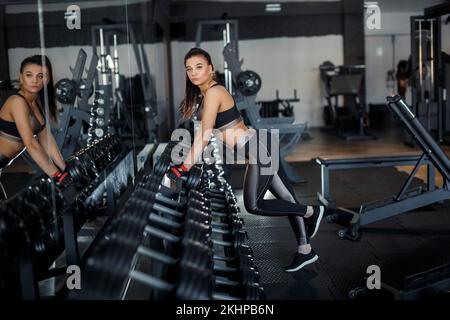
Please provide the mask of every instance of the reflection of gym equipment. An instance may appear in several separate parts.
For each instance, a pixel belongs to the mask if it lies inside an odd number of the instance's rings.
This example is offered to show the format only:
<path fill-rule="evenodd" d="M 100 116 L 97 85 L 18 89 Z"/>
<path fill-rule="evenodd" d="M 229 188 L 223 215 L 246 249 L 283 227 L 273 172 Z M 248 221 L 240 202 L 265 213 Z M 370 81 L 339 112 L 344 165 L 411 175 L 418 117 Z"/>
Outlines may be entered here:
<path fill-rule="evenodd" d="M 55 91 L 57 99 L 62 104 L 63 112 L 61 115 L 60 127 L 56 134 L 55 139 L 61 151 L 64 159 L 71 156 L 81 147 L 85 146 L 85 142 L 82 135 L 80 134 L 83 128 L 83 123 L 88 126 L 90 118 L 90 110 L 91 106 L 88 104 L 88 100 L 92 94 L 92 88 L 94 80 L 96 76 L 96 68 L 98 61 L 98 57 L 94 54 L 91 60 L 85 81 L 82 78 L 87 57 L 86 51 L 80 49 L 75 66 L 72 72 L 73 75 L 71 80 L 65 79 L 58 81 L 55 86 Z M 78 105 L 74 104 L 78 96 Z"/>
<path fill-rule="evenodd" d="M 198 24 L 196 40 L 196 46 L 199 47 L 202 37 L 202 33 L 204 26 L 223 26 L 223 31 L 224 47 L 223 51 L 225 76 L 225 84 L 230 93 L 233 93 L 237 106 L 240 111 L 245 113 L 249 125 L 255 129 L 274 130 L 278 130 L 279 134 L 280 154 L 280 162 L 291 181 L 292 182 L 302 182 L 304 181 L 294 170 L 284 158 L 288 155 L 301 139 L 307 126 L 307 123 L 293 123 L 295 118 L 280 118 L 276 117 L 270 118 L 262 118 L 259 112 L 260 107 L 256 102 L 256 96 L 261 86 L 261 78 L 253 71 L 243 71 L 241 68 L 243 61 L 239 61 L 238 48 L 238 40 L 237 36 L 238 24 L 236 20 L 215 20 L 213 21 L 203 21 Z M 237 89 L 234 93 L 233 85 Z"/>
<path fill-rule="evenodd" d="M 105 111 L 108 109 L 111 115 L 110 117 L 103 115 L 104 122 L 109 124 L 109 130 L 114 130 L 123 138 L 135 138 L 153 141 L 157 140 L 158 126 L 156 119 L 157 115 L 156 96 L 150 77 L 150 72 L 149 65 L 142 41 L 137 39 L 135 34 L 132 28 L 126 25 L 97 25 L 92 27 L 92 46 L 95 53 L 97 50 L 97 33 L 98 31 L 100 42 L 100 55 L 99 76 L 97 82 L 101 101 L 105 102 Z M 140 92 L 132 92 L 131 94 L 142 95 L 141 101 L 126 101 L 125 86 L 123 78 L 119 75 L 119 59 L 117 45 L 120 36 L 123 35 L 132 47 L 137 66 L 140 85 Z M 142 118 L 143 122 L 135 121 Z M 111 49 L 111 37 L 113 42 Z"/>
<path fill-rule="evenodd" d="M 261 107 L 260 112 L 261 116 L 266 118 L 275 117 L 279 117 L 281 113 L 282 117 L 290 117 L 290 118 L 294 117 L 294 106 L 290 103 L 296 102 L 300 102 L 300 100 L 297 96 L 297 92 L 294 88 L 294 98 L 280 99 L 278 90 L 276 90 L 276 99 L 267 101 L 258 101 L 257 104 Z M 292 118 L 292 123 L 294 120 Z"/>
<path fill-rule="evenodd" d="M 441 17 L 413 16 L 410 21 L 411 25 L 411 66 L 412 106 L 414 112 L 425 127 L 438 142 L 444 142 L 450 131 L 450 123 L 449 119 L 450 109 L 447 104 L 446 93 L 449 87 L 448 74 L 448 61 L 445 53 L 441 52 Z M 414 144 L 407 134 L 407 144 Z"/>
<path fill-rule="evenodd" d="M 239 73 L 236 78 L 236 86 L 238 90 L 242 95 L 247 96 L 256 95 L 260 89 L 261 87 L 261 79 L 259 75 L 255 72 L 248 70 Z"/>
<path fill-rule="evenodd" d="M 45 174 L 34 178 L 28 186 L 0 204 L 0 254 L 2 259 L 0 265 L 0 295 L 30 300 L 40 298 L 40 281 L 54 278 L 66 274 L 68 265 L 79 265 L 81 261 L 79 246 L 81 242 L 80 237 L 86 229 L 82 230 L 83 225 L 89 220 L 96 218 L 99 214 L 112 214 L 118 203 L 125 200 L 130 191 L 126 191 L 134 174 L 133 151 L 128 151 L 121 146 L 118 138 L 113 136 L 105 136 L 102 140 L 76 153 L 69 161 L 79 168 L 79 174 L 66 179 L 64 184 L 54 184 Z"/>
<path fill-rule="evenodd" d="M 369 125 L 367 109 L 362 101 L 361 103 L 360 95 L 365 65 L 348 65 L 335 67 L 331 62 L 327 61 L 320 65 L 320 74 L 324 89 L 327 105 L 324 109 L 325 118 L 327 123 L 331 124 L 337 131 L 339 136 L 347 140 L 355 140 L 372 139 L 376 137 L 372 135 L 368 132 Z M 341 105 L 342 100 L 345 105 Z"/>
<path fill-rule="evenodd" d="M 328 221 L 334 221 L 343 219 L 350 217 L 349 227 L 339 231 L 339 236 L 354 240 L 358 239 L 360 227 L 368 224 L 435 203 L 450 199 L 450 160 L 444 152 L 434 140 L 416 116 L 410 107 L 398 95 L 393 97 L 388 97 L 388 106 L 394 117 L 398 119 L 414 139 L 423 152 L 399 193 L 395 196 L 390 197 L 379 201 L 361 205 L 359 213 L 344 209 L 343 212 L 339 212 L 328 216 Z M 426 160 L 433 165 L 428 165 L 429 184 L 426 191 L 421 187 L 412 189 L 408 189 L 419 168 Z M 443 187 L 434 187 L 434 181 L 430 180 L 434 178 L 434 168 L 442 175 L 444 182 Z"/>

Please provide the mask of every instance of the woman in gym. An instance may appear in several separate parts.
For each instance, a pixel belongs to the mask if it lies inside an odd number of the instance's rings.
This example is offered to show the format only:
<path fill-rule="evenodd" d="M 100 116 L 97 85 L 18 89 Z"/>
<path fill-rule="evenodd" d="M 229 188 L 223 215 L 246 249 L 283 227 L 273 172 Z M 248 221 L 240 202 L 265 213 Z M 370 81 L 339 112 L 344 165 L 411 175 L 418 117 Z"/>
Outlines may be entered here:
<path fill-rule="evenodd" d="M 188 119 L 197 113 L 201 121 L 201 129 L 197 131 L 191 148 L 183 164 L 171 167 L 168 176 L 175 180 L 189 173 L 190 168 L 197 163 L 210 139 L 213 129 L 226 147 L 244 155 L 248 162 L 244 180 L 244 188 L 243 195 L 245 208 L 249 213 L 268 216 L 288 216 L 292 228 L 297 239 L 298 249 L 291 264 L 283 269 L 287 272 L 294 272 L 316 261 L 318 257 L 309 243 L 309 239 L 315 236 L 324 212 L 324 206 L 306 206 L 299 203 L 282 167 L 278 166 L 271 154 L 271 139 L 263 139 L 265 134 L 249 128 L 245 125 L 233 98 L 227 90 L 215 80 L 214 69 L 210 55 L 205 51 L 199 48 L 192 48 L 186 55 L 184 59 L 186 78 L 185 98 L 181 107 L 181 112 L 184 119 Z M 268 190 L 274 195 L 276 199 L 264 199 L 264 195 Z M 275 167 L 277 170 L 267 170 Z"/>
<path fill-rule="evenodd" d="M 23 60 L 20 67 L 20 90 L 8 98 L 0 110 L 0 171 L 9 165 L 26 150 L 41 169 L 49 176 L 54 178 L 61 183 L 68 175 L 65 171 L 66 165 L 50 129 L 49 122 L 57 123 L 57 109 L 55 101 L 55 96 L 51 63 L 46 56 L 34 55 Z M 47 101 L 45 101 L 44 90 L 47 89 Z M 1 187 L 3 195 L 6 199 L 6 194 L 2 185 Z M 44 108 L 46 102 L 48 102 L 48 108 Z"/>

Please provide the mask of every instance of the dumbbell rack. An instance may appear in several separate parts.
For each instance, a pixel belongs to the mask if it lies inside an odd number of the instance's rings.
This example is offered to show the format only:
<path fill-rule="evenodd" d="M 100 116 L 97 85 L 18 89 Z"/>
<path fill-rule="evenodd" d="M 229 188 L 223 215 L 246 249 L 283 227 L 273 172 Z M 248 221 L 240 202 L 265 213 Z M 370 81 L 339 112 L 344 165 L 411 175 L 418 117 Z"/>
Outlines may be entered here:
<path fill-rule="evenodd" d="M 0 293 L 4 290 L 10 295 L 11 291 L 25 299 L 39 299 L 39 288 L 38 281 L 66 273 L 65 268 L 48 269 L 59 255 L 65 251 L 67 265 L 79 264 L 77 233 L 86 221 L 93 218 L 90 211 L 94 210 L 96 203 L 92 200 L 96 196 L 94 191 L 103 184 L 105 179 L 121 159 L 126 159 L 121 152 L 120 140 L 113 136 L 106 136 L 93 147 L 82 150 L 66 161 L 73 170 L 85 166 L 80 177 L 72 172 L 74 179 L 55 186 L 50 179 L 41 176 L 33 180 L 31 184 L 13 197 L 2 203 L 0 209 L 4 214 L 0 215 L 0 253 L 10 268 L 0 274 Z M 94 152 L 102 152 L 102 157 L 94 158 Z M 81 161 L 74 166 L 70 164 L 77 161 Z M 2 287 L 5 282 L 11 286 Z M 119 185 L 120 181 L 116 179 L 115 183 Z"/>
<path fill-rule="evenodd" d="M 239 210 L 231 188 L 222 177 L 221 167 L 214 165 L 206 166 L 204 171 L 195 166 L 191 168 L 189 177 L 183 180 L 181 190 L 175 191 L 167 186 L 165 175 L 170 165 L 170 152 L 175 143 L 168 143 L 164 151 L 150 170 L 147 165 L 144 174 L 116 219 L 109 224 L 94 242 L 83 266 L 82 290 L 69 293 L 69 298 L 78 299 L 125 299 L 129 298 L 174 299 L 264 299 L 263 289 L 258 285 L 259 277 L 257 269 L 253 262 L 251 248 L 244 244 L 246 234 L 242 229 L 243 220 L 238 217 Z"/>
<path fill-rule="evenodd" d="M 83 203 L 82 205 L 89 214 L 89 217 L 95 217 L 105 215 L 112 215 L 118 200 L 131 183 L 131 179 L 134 175 L 133 151 L 123 150 L 116 136 L 109 134 L 102 139 L 96 141 L 86 149 L 83 149 L 72 157 L 69 162 L 76 160 L 75 166 L 71 166 L 70 175 L 76 179 L 76 185 L 79 189 L 81 194 L 85 194 Z M 78 246 L 76 239 L 76 233 L 70 232 L 70 240 L 66 240 L 66 252 L 68 264 L 74 264 L 78 265 L 80 262 Z M 68 217 L 65 225 L 71 226 L 74 222 Z M 81 176 L 86 177 L 91 177 L 87 181 L 80 178 Z"/>

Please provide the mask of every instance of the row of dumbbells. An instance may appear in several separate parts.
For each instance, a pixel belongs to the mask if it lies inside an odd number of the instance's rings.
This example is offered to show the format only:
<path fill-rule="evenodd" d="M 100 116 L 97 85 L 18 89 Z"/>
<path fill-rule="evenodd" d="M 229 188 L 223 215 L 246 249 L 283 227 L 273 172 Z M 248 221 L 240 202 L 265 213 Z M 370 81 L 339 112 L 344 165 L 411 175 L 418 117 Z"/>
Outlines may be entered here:
<path fill-rule="evenodd" d="M 83 272 L 83 281 L 84 285 L 81 291 L 71 293 L 71 298 L 78 299 L 121 299 L 123 294 L 125 284 L 128 280 L 133 266 L 133 261 L 136 254 L 145 237 L 145 228 L 147 224 L 147 219 L 153 210 L 158 209 L 157 204 L 154 209 L 156 193 L 148 193 L 143 190 L 143 183 L 141 180 L 137 185 L 116 219 L 111 222 L 95 241 L 92 246 L 92 250 L 87 259 Z M 157 184 L 161 183 L 162 177 L 159 177 L 159 181 L 155 181 L 156 176 L 152 174 L 148 177 L 144 177 L 144 179 L 152 179 L 153 183 Z"/>
<path fill-rule="evenodd" d="M 8 291 L 12 288 L 18 287 L 20 267 L 22 259 L 28 259 L 33 262 L 34 272 L 38 278 L 45 273 L 50 265 L 64 249 L 63 222 L 62 211 L 74 208 L 74 226 L 78 230 L 87 218 L 88 212 L 82 209 L 83 195 L 78 195 L 71 205 L 64 196 L 62 191 L 55 187 L 50 179 L 42 178 L 36 180 L 26 188 L 0 205 L 0 293 L 3 289 Z"/>
<path fill-rule="evenodd" d="M 121 299 L 124 283 L 129 279 L 132 266 L 133 257 L 143 250 L 143 241 L 145 237 L 147 224 L 154 216 L 153 211 L 157 212 L 166 206 L 163 204 L 169 202 L 174 207 L 178 206 L 178 201 L 164 196 L 158 191 L 163 179 L 162 172 L 167 169 L 161 170 L 161 161 L 158 166 L 154 166 L 150 175 L 143 177 L 142 181 L 136 185 L 135 191 L 131 195 L 118 218 L 109 225 L 105 232 L 96 243 L 86 263 L 83 282 L 85 285 L 82 291 L 75 294 L 73 298 L 102 299 Z M 161 156 L 170 155 L 171 145 L 168 145 Z M 152 188 L 144 188 L 150 184 Z"/>
<path fill-rule="evenodd" d="M 221 166 L 213 164 L 211 165 L 204 165 L 203 169 L 203 178 L 200 188 L 209 189 L 217 194 L 223 194 L 223 197 L 218 196 L 214 197 L 206 193 L 204 197 L 210 200 L 212 211 L 212 223 L 223 223 L 227 224 L 224 228 L 233 230 L 234 237 L 231 241 L 234 243 L 233 250 L 225 250 L 223 253 L 229 257 L 224 260 L 227 268 L 235 268 L 235 275 L 232 277 L 239 282 L 239 287 L 234 287 L 233 294 L 239 293 L 239 297 L 243 299 L 250 300 L 265 299 L 264 290 L 259 284 L 259 274 L 257 266 L 253 263 L 253 253 L 251 249 L 245 242 L 247 239 L 247 233 L 243 231 L 244 220 L 239 217 L 240 209 L 236 198 L 231 187 L 226 180 L 222 177 L 224 172 Z M 221 211 L 227 214 L 225 216 L 216 211 Z M 220 268 L 215 268 L 215 271 L 219 271 L 220 276 Z M 217 247 L 214 247 L 217 256 Z"/>
<path fill-rule="evenodd" d="M 215 285 L 222 293 L 227 292 L 228 294 L 222 295 L 215 293 L 214 297 L 223 299 L 230 298 L 249 299 L 253 300 L 265 298 L 263 290 L 259 285 L 259 273 L 253 262 L 253 255 L 250 247 L 244 245 L 247 235 L 243 230 L 243 220 L 239 216 L 240 210 L 231 187 L 223 177 L 224 172 L 221 166 L 216 164 L 204 164 L 199 171 L 195 166 L 191 168 L 189 176 L 184 178 L 182 191 L 178 195 L 179 202 L 183 204 L 183 199 L 187 199 L 193 204 L 193 199 L 203 204 L 202 208 L 209 216 L 208 223 L 212 228 L 208 234 L 212 244 L 213 257 L 218 258 L 213 268 L 212 279 L 216 278 Z M 159 159 L 165 161 L 160 167 L 167 168 L 167 160 L 163 154 Z M 165 151 L 168 155 L 170 147 L 180 142 L 172 142 Z M 188 188 L 194 185 L 199 193 Z M 181 195 L 187 195 L 185 198 Z"/>
<path fill-rule="evenodd" d="M 174 147 L 181 142 L 169 141 L 166 146 L 163 152 L 158 156 L 158 160 L 153 164 L 153 168 L 152 170 L 155 175 L 165 175 L 169 169 L 172 162 L 172 152 Z M 183 180 L 182 189 L 177 191 L 179 192 L 181 196 L 185 195 L 184 191 L 192 189 L 197 189 L 201 181 L 202 177 L 202 170 L 197 166 L 193 166 L 190 171 L 188 176 L 180 178 Z"/>
<path fill-rule="evenodd" d="M 240 299 L 244 294 L 246 299 L 255 299 L 261 297 L 261 289 L 252 285 L 259 280 L 252 264 L 251 249 L 240 243 L 244 238 L 240 236 L 237 242 L 234 233 L 239 233 L 243 221 L 229 216 L 222 209 L 212 210 L 208 207 L 203 194 L 191 189 L 188 194 L 190 199 L 185 203 L 180 202 L 173 194 L 171 190 L 160 185 L 162 178 L 151 174 L 140 183 L 130 198 L 120 217 L 112 223 L 86 264 L 83 298 L 94 299 L 121 299 L 124 285 L 130 279 L 149 286 L 160 299 L 168 298 L 187 299 Z M 155 275 L 147 270 L 133 270 L 133 263 L 137 258 L 150 260 L 151 269 L 155 269 L 156 265 L 163 264 L 165 271 L 161 274 Z M 223 255 L 214 254 L 214 247 L 222 247 Z M 145 244 L 145 238 L 152 238 L 151 247 Z M 166 244 L 163 246 L 154 246 L 156 240 Z M 212 215 L 217 215 L 221 221 L 212 221 Z M 214 233 L 221 235 L 221 239 L 211 235 Z M 247 288 L 243 288 L 242 283 L 248 283 Z M 223 290 L 214 292 L 215 287 Z"/>
<path fill-rule="evenodd" d="M 64 248 L 62 213 L 65 210 L 72 210 L 74 221 L 74 227 L 78 230 L 86 220 L 92 218 L 89 211 L 84 205 L 84 201 L 89 197 L 93 190 L 89 185 L 85 185 L 76 192 L 69 192 L 69 185 L 62 188 L 55 188 L 53 181 L 45 177 L 33 179 L 33 182 L 14 196 L 0 205 L 0 268 L 6 268 L 1 270 L 1 278 L 10 280 L 17 278 L 19 258 L 25 255 L 29 256 L 37 269 L 45 271 L 49 265 Z M 95 159 L 88 165 L 92 169 L 106 167 L 118 153 L 120 144 L 116 137 L 109 136 L 99 142 L 80 151 L 77 155 L 86 155 L 86 158 Z M 96 177 L 102 171 L 95 171 L 95 175 L 89 178 L 89 182 Z M 74 161 L 75 156 L 67 162 Z M 95 155 L 102 155 L 96 158 Z"/>
<path fill-rule="evenodd" d="M 106 299 L 118 299 L 122 297 L 125 285 L 129 280 L 149 286 L 153 298 L 204 299 L 262 299 L 264 291 L 258 286 L 259 275 L 253 263 L 251 249 L 244 245 L 245 234 L 242 230 L 242 219 L 237 218 L 238 208 L 229 208 L 235 200 L 229 185 L 217 190 L 197 190 L 184 186 L 184 197 L 163 185 L 163 172 L 157 172 L 156 165 L 152 173 L 145 177 L 138 184 L 118 219 L 113 222 L 99 241 L 88 260 L 84 273 L 86 277 L 84 281 L 85 287 L 80 294 L 83 298 Z M 145 260 L 152 268 L 135 268 L 137 261 Z M 164 271 L 155 274 L 154 270 Z"/>
<path fill-rule="evenodd" d="M 76 186 L 77 190 L 81 190 L 88 186 L 91 182 L 97 178 L 100 174 L 120 153 L 122 149 L 120 141 L 116 135 L 108 134 L 104 138 L 97 140 L 85 148 L 81 149 L 75 154 L 67 160 L 67 170 Z"/>
<path fill-rule="evenodd" d="M 108 134 L 109 118 L 109 107 L 107 104 L 109 98 L 106 98 L 104 90 L 95 90 L 94 102 L 90 110 L 90 114 L 88 134 L 88 142 L 91 142 L 101 138 Z"/>
<path fill-rule="evenodd" d="M 247 234 L 242 230 L 243 220 L 238 216 L 240 211 L 236 199 L 230 185 L 222 178 L 223 172 L 220 166 L 210 165 L 202 168 L 209 167 L 205 175 L 196 166 L 192 167 L 188 176 L 184 178 L 182 189 L 174 193 L 163 187 L 159 188 L 160 197 L 164 197 L 175 199 L 170 204 L 175 207 L 158 208 L 159 214 L 154 214 L 150 216 L 151 223 L 146 229 L 151 236 L 160 239 L 165 243 L 164 252 L 153 252 L 151 259 L 163 264 L 170 264 L 162 270 L 173 270 L 165 274 L 159 276 L 168 279 L 167 283 L 156 289 L 161 292 L 168 291 L 169 297 L 173 296 L 175 290 L 175 297 L 183 299 L 264 299 L 264 291 L 259 285 L 259 274 L 253 262 L 252 249 L 244 244 Z M 177 144 L 172 142 L 164 151 L 154 169 L 156 175 L 164 174 L 170 166 L 169 156 L 171 152 L 170 147 Z M 203 289 L 193 290 L 187 290 L 186 283 L 193 281 L 190 277 L 200 277 L 194 281 L 198 287 L 203 283 Z M 154 280 L 138 272 L 139 279 L 155 286 L 162 283 Z M 192 242 L 203 244 L 203 258 L 202 248 L 194 246 Z M 181 272 L 180 268 L 184 270 L 185 277 L 177 277 Z M 191 270 L 192 266 L 198 271 Z M 190 263 L 191 259 L 196 263 Z M 164 202 L 169 205 L 168 201 Z"/>

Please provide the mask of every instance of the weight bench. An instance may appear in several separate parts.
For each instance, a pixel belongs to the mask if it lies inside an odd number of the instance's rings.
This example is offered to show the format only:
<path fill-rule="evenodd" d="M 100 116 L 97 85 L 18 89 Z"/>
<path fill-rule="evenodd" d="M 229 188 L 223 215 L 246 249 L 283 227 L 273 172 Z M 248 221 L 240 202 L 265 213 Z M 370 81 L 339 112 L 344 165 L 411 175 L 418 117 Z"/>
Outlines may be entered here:
<path fill-rule="evenodd" d="M 321 192 L 317 192 L 318 199 L 322 204 L 328 208 L 336 208 L 336 204 L 331 195 L 330 186 L 330 172 L 333 170 L 339 170 L 363 168 L 377 168 L 384 167 L 407 166 L 415 165 L 420 158 L 420 154 L 412 154 L 410 155 L 380 156 L 367 156 L 354 158 L 320 157 L 316 158 L 315 162 L 321 166 Z M 424 160 L 422 165 L 427 165 L 427 182 L 428 190 L 433 190 L 435 187 L 435 175 L 434 168 L 428 160 Z"/>
<path fill-rule="evenodd" d="M 360 227 L 368 224 L 435 203 L 450 199 L 450 160 L 444 152 L 431 136 L 408 106 L 398 94 L 397 96 L 387 98 L 387 104 L 389 109 L 393 114 L 395 118 L 401 122 L 408 132 L 415 140 L 423 152 L 417 161 L 413 170 L 397 195 L 367 204 L 362 204 L 358 213 L 348 209 L 344 209 L 342 213 L 336 213 L 327 217 L 328 221 L 336 220 L 342 215 L 346 216 L 350 215 L 351 218 L 347 228 L 341 229 L 338 233 L 339 237 L 354 240 L 358 240 Z M 408 189 L 411 182 L 415 176 L 418 170 L 427 160 L 429 163 L 429 180 L 434 167 L 442 175 L 444 183 L 442 187 L 437 187 L 429 183 L 427 190 L 421 187 L 412 189 Z"/>

